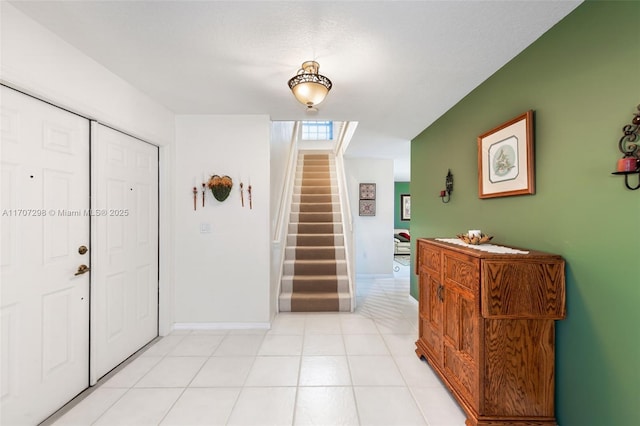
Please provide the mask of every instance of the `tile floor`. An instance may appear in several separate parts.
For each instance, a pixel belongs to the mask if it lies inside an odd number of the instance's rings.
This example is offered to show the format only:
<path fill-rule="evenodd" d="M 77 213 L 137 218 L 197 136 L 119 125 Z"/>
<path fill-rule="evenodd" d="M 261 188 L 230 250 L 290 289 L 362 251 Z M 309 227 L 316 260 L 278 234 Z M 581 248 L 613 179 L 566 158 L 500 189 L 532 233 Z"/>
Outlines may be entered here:
<path fill-rule="evenodd" d="M 464 425 L 465 416 L 444 387 L 425 362 L 418 359 L 414 352 L 417 329 L 417 303 L 408 296 L 409 280 L 408 267 L 395 263 L 394 278 L 359 278 L 357 285 L 358 307 L 355 313 L 284 313 L 277 316 L 270 330 L 177 331 L 159 340 L 126 366 L 106 380 L 54 422 L 55 426 L 72 425 L 252 425 L 416 425 L 445 426 Z"/>

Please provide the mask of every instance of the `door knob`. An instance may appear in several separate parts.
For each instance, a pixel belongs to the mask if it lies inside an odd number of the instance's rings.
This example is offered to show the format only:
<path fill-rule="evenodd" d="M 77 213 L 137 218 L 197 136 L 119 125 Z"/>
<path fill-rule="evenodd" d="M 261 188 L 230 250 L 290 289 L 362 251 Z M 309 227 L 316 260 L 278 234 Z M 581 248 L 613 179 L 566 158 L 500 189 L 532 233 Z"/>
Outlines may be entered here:
<path fill-rule="evenodd" d="M 79 254 L 82 255 L 86 254 L 88 250 L 87 246 L 81 245 L 78 249 Z"/>
<path fill-rule="evenodd" d="M 77 272 L 75 273 L 76 277 L 77 275 L 81 275 L 85 273 L 90 271 L 90 269 L 87 265 L 81 264 L 78 268 Z"/>

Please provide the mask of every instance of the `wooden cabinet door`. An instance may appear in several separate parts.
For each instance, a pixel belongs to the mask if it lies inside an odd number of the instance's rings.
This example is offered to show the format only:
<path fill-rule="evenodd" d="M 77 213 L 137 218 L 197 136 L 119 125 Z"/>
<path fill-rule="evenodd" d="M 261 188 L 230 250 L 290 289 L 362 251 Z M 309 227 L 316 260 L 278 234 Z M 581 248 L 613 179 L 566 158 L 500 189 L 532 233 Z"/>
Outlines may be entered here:
<path fill-rule="evenodd" d="M 443 367 L 451 382 L 460 393 L 464 395 L 470 405 L 478 411 L 480 403 L 479 393 L 480 389 L 481 349 L 482 333 L 479 299 L 479 263 L 477 259 L 445 252 L 443 256 L 444 283 L 443 318 Z"/>
<path fill-rule="evenodd" d="M 432 357 L 438 365 L 442 365 L 442 338 L 443 316 L 443 305 L 441 301 L 443 288 L 440 283 L 434 276 L 423 269 L 420 274 L 420 338 Z"/>

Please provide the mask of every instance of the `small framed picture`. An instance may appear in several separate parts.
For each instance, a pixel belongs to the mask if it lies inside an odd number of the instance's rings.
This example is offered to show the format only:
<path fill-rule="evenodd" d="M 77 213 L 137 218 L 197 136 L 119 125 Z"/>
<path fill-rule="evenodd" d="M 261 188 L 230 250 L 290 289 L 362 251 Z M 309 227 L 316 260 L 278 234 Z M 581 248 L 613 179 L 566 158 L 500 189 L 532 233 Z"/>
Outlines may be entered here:
<path fill-rule="evenodd" d="M 376 212 L 376 207 L 375 200 L 359 200 L 359 215 L 362 216 L 375 216 Z"/>
<path fill-rule="evenodd" d="M 410 204 L 411 200 L 411 196 L 408 194 L 401 194 L 400 199 L 400 216 L 402 221 L 409 221 L 411 216 L 410 214 L 411 206 Z"/>
<path fill-rule="evenodd" d="M 361 183 L 359 186 L 359 199 L 364 200 L 375 200 L 376 198 L 376 184 L 374 183 Z"/>
<path fill-rule="evenodd" d="M 531 110 L 479 136 L 478 143 L 479 198 L 488 198 L 530 194 L 535 194 L 534 175 L 533 120 L 533 112 Z"/>

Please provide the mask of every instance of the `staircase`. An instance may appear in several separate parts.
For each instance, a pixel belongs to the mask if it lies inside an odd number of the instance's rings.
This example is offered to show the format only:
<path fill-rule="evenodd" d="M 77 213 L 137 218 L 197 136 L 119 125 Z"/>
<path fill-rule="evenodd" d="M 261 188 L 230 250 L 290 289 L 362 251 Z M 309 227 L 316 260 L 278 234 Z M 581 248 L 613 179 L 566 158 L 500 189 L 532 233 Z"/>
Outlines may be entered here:
<path fill-rule="evenodd" d="M 351 298 L 345 251 L 342 219 L 340 208 L 334 158 L 332 153 L 322 154 L 306 151 L 299 151 L 296 174 L 290 215 L 279 299 L 279 309 L 283 312 L 351 311 Z"/>

